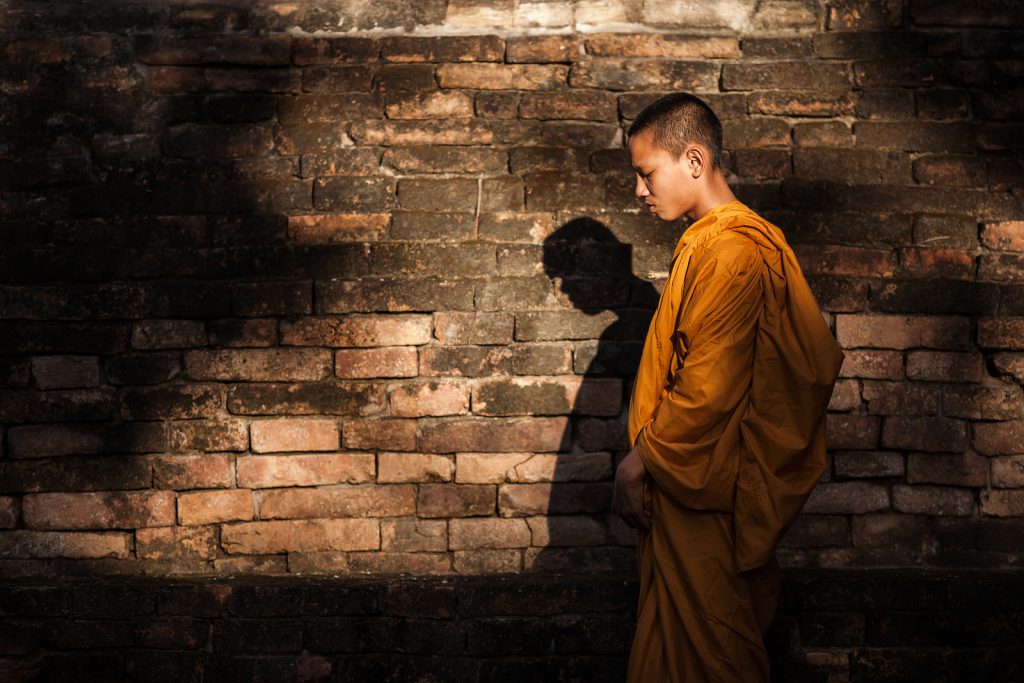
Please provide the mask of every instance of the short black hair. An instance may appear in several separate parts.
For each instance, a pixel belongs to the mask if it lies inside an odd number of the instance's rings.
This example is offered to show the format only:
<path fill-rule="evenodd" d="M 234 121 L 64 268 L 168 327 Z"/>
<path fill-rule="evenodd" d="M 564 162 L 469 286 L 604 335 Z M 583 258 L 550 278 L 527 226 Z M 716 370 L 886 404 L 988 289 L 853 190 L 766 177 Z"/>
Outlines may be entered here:
<path fill-rule="evenodd" d="M 722 165 L 722 125 L 716 114 L 704 101 L 689 93 L 679 92 L 661 96 L 643 109 L 629 127 L 627 135 L 631 137 L 648 130 L 654 144 L 665 149 L 678 158 L 689 144 L 698 143 L 707 148 L 711 155 L 712 167 L 720 169 Z"/>

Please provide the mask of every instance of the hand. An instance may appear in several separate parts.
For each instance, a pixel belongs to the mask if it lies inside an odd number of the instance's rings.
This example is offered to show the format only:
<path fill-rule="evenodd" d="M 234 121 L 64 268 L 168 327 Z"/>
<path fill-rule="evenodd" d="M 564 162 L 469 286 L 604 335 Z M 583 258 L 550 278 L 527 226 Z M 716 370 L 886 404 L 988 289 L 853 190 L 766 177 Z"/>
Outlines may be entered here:
<path fill-rule="evenodd" d="M 651 512 L 643 506 L 643 482 L 646 475 L 646 469 L 640 456 L 638 447 L 634 447 L 621 462 L 616 471 L 612 505 L 612 510 L 621 517 L 629 527 L 645 530 L 649 530 L 651 522 Z"/>

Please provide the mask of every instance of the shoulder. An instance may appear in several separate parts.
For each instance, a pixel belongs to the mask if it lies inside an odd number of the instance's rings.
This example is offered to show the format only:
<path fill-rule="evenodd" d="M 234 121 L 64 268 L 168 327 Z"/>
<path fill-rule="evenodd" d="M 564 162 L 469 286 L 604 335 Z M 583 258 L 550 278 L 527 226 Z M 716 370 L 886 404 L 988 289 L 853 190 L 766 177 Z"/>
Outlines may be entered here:
<path fill-rule="evenodd" d="M 694 255 L 695 266 L 700 270 L 708 269 L 724 275 L 735 275 L 741 273 L 756 272 L 762 261 L 759 247 L 753 240 L 734 230 L 726 229 L 711 237 L 695 248 Z"/>

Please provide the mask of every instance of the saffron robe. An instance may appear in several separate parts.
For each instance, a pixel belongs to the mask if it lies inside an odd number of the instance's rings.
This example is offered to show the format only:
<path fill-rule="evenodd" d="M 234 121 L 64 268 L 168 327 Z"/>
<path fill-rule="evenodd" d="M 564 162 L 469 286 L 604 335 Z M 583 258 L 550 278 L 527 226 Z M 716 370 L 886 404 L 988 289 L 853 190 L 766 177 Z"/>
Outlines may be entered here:
<path fill-rule="evenodd" d="M 710 210 L 685 231 L 675 249 L 670 273 L 648 331 L 629 406 L 629 437 L 646 467 L 643 490 L 644 506 L 651 511 L 651 529 L 638 532 L 637 556 L 640 584 L 637 627 L 630 654 L 628 683 L 768 682 L 770 663 L 762 640 L 775 612 L 781 587 L 775 545 L 797 516 L 825 468 L 825 415 L 843 356 L 780 229 L 737 200 Z"/>

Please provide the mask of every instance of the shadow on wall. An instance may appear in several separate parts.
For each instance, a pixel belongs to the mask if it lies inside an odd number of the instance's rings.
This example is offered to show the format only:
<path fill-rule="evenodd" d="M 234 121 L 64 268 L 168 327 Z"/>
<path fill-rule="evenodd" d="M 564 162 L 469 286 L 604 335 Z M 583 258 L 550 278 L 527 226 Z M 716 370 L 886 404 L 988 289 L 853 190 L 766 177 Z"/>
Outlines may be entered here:
<path fill-rule="evenodd" d="M 557 455 L 551 477 L 550 497 L 546 505 L 546 543 L 526 558 L 526 568 L 542 571 L 588 567 L 596 569 L 632 569 L 636 557 L 630 545 L 635 544 L 635 531 L 626 526 L 610 509 L 615 467 L 628 450 L 626 419 L 632 382 L 641 353 L 648 322 L 659 296 L 655 286 L 633 274 L 632 245 L 620 242 L 608 227 L 591 217 L 580 217 L 563 224 L 545 239 L 543 247 L 544 270 L 568 304 L 586 316 L 610 319 L 599 338 L 574 343 L 573 369 L 579 380 L 563 445 L 569 443 L 569 451 Z"/>

